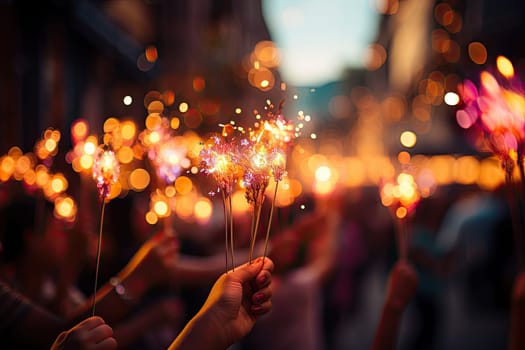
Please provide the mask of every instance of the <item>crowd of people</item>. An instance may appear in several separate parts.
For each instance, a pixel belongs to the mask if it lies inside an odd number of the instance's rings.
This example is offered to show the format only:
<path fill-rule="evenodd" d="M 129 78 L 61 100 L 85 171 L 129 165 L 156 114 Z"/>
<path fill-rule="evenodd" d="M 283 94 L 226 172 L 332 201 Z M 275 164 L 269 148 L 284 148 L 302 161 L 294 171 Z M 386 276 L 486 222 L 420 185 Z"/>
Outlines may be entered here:
<path fill-rule="evenodd" d="M 144 205 L 139 196 L 114 200 L 108 207 L 108 218 L 103 243 L 100 280 L 104 282 L 93 296 L 94 245 L 97 237 L 88 223 L 97 221 L 88 210 L 72 225 L 55 219 L 47 203 L 32 196 L 10 197 L 2 208 L 0 286 L 0 299 L 2 348 L 11 349 L 39 348 L 46 349 L 248 349 L 335 349 L 333 329 L 357 306 L 362 273 L 374 257 L 383 256 L 389 271 L 383 303 L 368 346 L 374 350 L 395 349 L 400 346 L 400 331 L 404 313 L 409 305 L 420 315 L 413 336 L 404 344 L 409 349 L 435 349 L 441 290 L 460 259 L 458 244 L 441 244 L 439 240 L 449 205 L 437 202 L 422 203 L 415 218 L 407 258 L 400 258 L 393 252 L 394 236 L 391 218 L 357 192 L 351 194 L 304 198 L 304 209 L 280 208 L 274 224 L 268 257 L 263 257 L 263 242 L 256 244 L 254 259 L 248 262 L 249 221 L 244 214 L 237 218 L 234 232 L 238 237 L 235 266 L 226 272 L 221 226 L 211 223 L 196 233 L 195 226 L 174 220 L 171 227 L 147 225 L 143 219 Z M 525 273 L 518 271 L 510 299 L 510 319 L 508 349 L 525 349 Z M 97 312 L 91 314 L 94 299 Z"/>

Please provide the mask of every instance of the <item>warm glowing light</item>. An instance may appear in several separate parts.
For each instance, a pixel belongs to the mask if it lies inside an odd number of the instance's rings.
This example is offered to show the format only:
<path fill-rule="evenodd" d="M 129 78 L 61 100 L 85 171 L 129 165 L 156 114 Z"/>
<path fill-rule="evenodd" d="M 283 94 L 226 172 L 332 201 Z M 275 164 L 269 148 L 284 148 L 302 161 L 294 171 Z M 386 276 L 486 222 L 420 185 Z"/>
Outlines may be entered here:
<path fill-rule="evenodd" d="M 209 221 L 211 217 L 213 210 L 213 208 L 209 199 L 205 198 L 201 198 L 195 203 L 194 210 L 195 217 L 198 221 L 205 222 Z"/>
<path fill-rule="evenodd" d="M 131 188 L 136 191 L 142 191 L 147 188 L 150 182 L 150 176 L 148 172 L 144 169 L 142 168 L 138 168 L 133 170 L 130 174 L 129 179 L 129 183 Z"/>
<path fill-rule="evenodd" d="M 192 190 L 193 185 L 191 179 L 185 176 L 179 176 L 175 181 L 175 187 L 176 191 L 182 195 L 184 195 L 188 193 Z"/>
<path fill-rule="evenodd" d="M 54 205 L 54 215 L 59 219 L 65 219 L 66 221 L 70 221 L 74 220 L 77 210 L 76 204 L 72 198 L 68 196 L 63 197 L 59 197 L 55 200 Z"/>
<path fill-rule="evenodd" d="M 404 207 L 400 207 L 398 208 L 397 208 L 395 213 L 397 218 L 401 219 L 406 217 L 408 213 L 408 210 Z"/>
<path fill-rule="evenodd" d="M 508 79 L 508 78 L 512 78 L 514 75 L 514 68 L 511 61 L 505 57 L 503 56 L 498 56 L 496 60 L 497 69 L 502 75 Z"/>
<path fill-rule="evenodd" d="M 68 186 L 68 184 L 66 178 L 61 174 L 57 174 L 52 178 L 51 182 L 51 186 L 52 190 L 56 193 L 60 193 L 66 191 Z"/>
<path fill-rule="evenodd" d="M 145 51 L 145 56 L 146 60 L 150 63 L 154 63 L 158 58 L 158 52 L 156 47 L 154 46 L 148 46 Z"/>
<path fill-rule="evenodd" d="M 153 208 L 154 212 L 160 217 L 163 217 L 168 215 L 169 211 L 169 208 L 168 203 L 162 200 L 159 200 L 154 203 Z"/>
<path fill-rule="evenodd" d="M 153 225 L 157 223 L 158 221 L 158 217 L 154 212 L 150 211 L 146 213 L 145 218 L 147 223 L 151 225 Z"/>
<path fill-rule="evenodd" d="M 124 96 L 123 100 L 123 104 L 127 106 L 131 105 L 133 101 L 132 97 L 128 95 L 127 95 L 125 96 Z"/>
<path fill-rule="evenodd" d="M 97 146 L 96 144 L 90 141 L 89 141 L 84 144 L 84 153 L 88 155 L 92 155 L 95 153 Z"/>
<path fill-rule="evenodd" d="M 417 138 L 415 133 L 411 131 L 405 131 L 401 134 L 400 139 L 400 141 L 403 146 L 408 148 L 412 148 L 416 144 Z"/>
<path fill-rule="evenodd" d="M 80 140 L 82 140 L 87 136 L 88 132 L 88 126 L 86 121 L 82 119 L 78 119 L 78 120 L 74 122 L 71 128 L 71 132 L 72 136 L 75 141 L 76 142 Z"/>
<path fill-rule="evenodd" d="M 236 108 L 235 109 L 235 114 L 241 114 L 242 113 L 242 109 L 238 107 Z"/>
<path fill-rule="evenodd" d="M 326 182 L 331 179 L 332 173 L 331 169 L 327 166 L 320 166 L 315 172 L 315 177 L 317 181 L 322 182 Z"/>
<path fill-rule="evenodd" d="M 184 113 L 188 111 L 189 107 L 189 105 L 185 102 L 181 102 L 183 103 L 180 103 L 179 107 L 179 111 L 182 113 Z"/>
<path fill-rule="evenodd" d="M 447 92 L 444 96 L 444 101 L 447 105 L 452 106 L 456 106 L 460 101 L 459 95 L 457 93 L 453 92 Z"/>
<path fill-rule="evenodd" d="M 134 122 L 132 121 L 125 121 L 121 123 L 120 131 L 122 136 L 124 140 L 131 140 L 135 137 L 136 131 L 136 126 Z"/>
<path fill-rule="evenodd" d="M 485 64 L 487 57 L 488 56 L 486 47 L 481 43 L 479 42 L 473 42 L 468 45 L 468 50 L 469 56 L 472 61 L 473 62 L 479 65 Z"/>
<path fill-rule="evenodd" d="M 93 156 L 85 154 L 81 156 L 79 162 L 82 169 L 86 170 L 91 169 L 92 166 L 94 162 Z"/>
<path fill-rule="evenodd" d="M 94 161 L 92 169 L 93 173 L 93 178 L 96 182 L 100 197 L 103 199 L 107 199 L 113 185 L 117 183 L 120 172 L 120 166 L 114 152 L 106 146 L 104 145 L 100 148 L 95 160 Z"/>

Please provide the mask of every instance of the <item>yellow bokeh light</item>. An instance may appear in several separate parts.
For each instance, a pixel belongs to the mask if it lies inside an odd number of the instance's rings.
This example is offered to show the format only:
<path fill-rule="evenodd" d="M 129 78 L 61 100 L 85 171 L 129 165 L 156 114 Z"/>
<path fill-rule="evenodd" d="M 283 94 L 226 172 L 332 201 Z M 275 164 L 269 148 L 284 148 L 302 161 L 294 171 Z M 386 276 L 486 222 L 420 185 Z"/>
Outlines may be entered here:
<path fill-rule="evenodd" d="M 185 176 L 179 176 L 175 181 L 174 185 L 177 193 L 184 195 L 188 193 L 192 190 L 193 184 L 190 178 L 189 178 Z"/>
<path fill-rule="evenodd" d="M 65 177 L 61 174 L 57 174 L 52 178 L 51 182 L 51 186 L 52 190 L 56 193 L 60 193 L 66 191 L 68 186 L 68 183 Z"/>
<path fill-rule="evenodd" d="M 137 168 L 130 173 L 129 180 L 129 184 L 132 189 L 136 191 L 142 191 L 147 188 L 150 182 L 150 176 L 148 172 L 144 169 L 142 168 Z"/>
<path fill-rule="evenodd" d="M 82 119 L 78 119 L 80 120 L 75 121 L 71 129 L 72 137 L 76 140 L 84 139 L 87 135 L 88 131 L 88 125 L 86 121 Z"/>
<path fill-rule="evenodd" d="M 172 117 L 174 118 L 171 118 L 170 123 L 170 127 L 175 130 L 179 128 L 180 126 L 180 119 L 176 117 Z"/>
<path fill-rule="evenodd" d="M 145 216 L 145 219 L 148 224 L 153 225 L 157 223 L 158 221 L 158 217 L 154 212 L 150 211 L 148 211 Z"/>
<path fill-rule="evenodd" d="M 132 148 L 128 146 L 122 146 L 117 152 L 117 157 L 119 162 L 123 164 L 127 164 L 132 162 L 134 155 Z"/>
<path fill-rule="evenodd" d="M 202 197 L 195 203 L 194 210 L 195 215 L 196 219 L 202 222 L 208 222 L 211 217 L 213 210 L 210 200 L 207 198 Z"/>
<path fill-rule="evenodd" d="M 103 129 L 105 133 L 108 133 L 113 132 L 113 131 L 118 129 L 120 124 L 120 121 L 116 118 L 111 117 L 111 118 L 106 119 L 105 123 L 104 121 Z"/>
<path fill-rule="evenodd" d="M 149 130 L 153 130 L 161 126 L 162 120 L 161 116 L 157 113 L 151 113 L 146 117 L 145 124 L 146 128 Z"/>
<path fill-rule="evenodd" d="M 154 202 L 153 206 L 153 210 L 157 216 L 158 215 L 160 217 L 164 217 L 168 215 L 169 211 L 169 207 L 167 202 L 163 200 L 158 200 Z"/>
<path fill-rule="evenodd" d="M 136 131 L 136 126 L 134 122 L 132 121 L 124 121 L 121 126 L 121 134 L 124 140 L 131 140 L 135 137 Z"/>
<path fill-rule="evenodd" d="M 404 207 L 400 207 L 398 208 L 397 208 L 395 213 L 397 218 L 402 219 L 406 217 L 408 213 L 408 210 Z"/>
<path fill-rule="evenodd" d="M 182 113 L 184 113 L 188 111 L 189 107 L 188 103 L 184 102 L 183 102 L 179 104 L 179 111 Z"/>
<path fill-rule="evenodd" d="M 417 138 L 415 133 L 411 131 L 405 131 L 401 134 L 400 139 L 400 141 L 403 146 L 408 148 L 412 148 L 416 144 Z"/>
<path fill-rule="evenodd" d="M 511 61 L 507 58 L 503 56 L 498 56 L 496 60 L 497 69 L 504 77 L 508 78 L 512 78 L 514 75 L 514 68 Z"/>
<path fill-rule="evenodd" d="M 87 141 L 84 145 L 83 150 L 86 155 L 93 155 L 95 152 L 97 148 L 97 144 L 93 142 L 89 141 Z"/>
<path fill-rule="evenodd" d="M 76 204 L 72 198 L 68 196 L 63 197 L 58 197 L 54 202 L 54 214 L 56 218 L 60 219 L 64 219 L 68 221 L 72 221 L 75 217 L 77 212 L 77 208 Z"/>
<path fill-rule="evenodd" d="M 154 100 L 148 104 L 147 109 L 149 114 L 154 114 L 152 113 L 158 114 L 163 113 L 164 109 L 164 105 L 161 101 L 157 100 Z"/>
<path fill-rule="evenodd" d="M 321 182 L 325 182 L 329 180 L 331 178 L 332 174 L 332 173 L 331 169 L 327 166 L 321 166 L 315 170 L 315 177 L 317 181 Z"/>
<path fill-rule="evenodd" d="M 91 169 L 92 166 L 94 162 L 93 156 L 86 154 L 80 157 L 80 161 L 79 162 L 82 169 L 86 170 Z"/>

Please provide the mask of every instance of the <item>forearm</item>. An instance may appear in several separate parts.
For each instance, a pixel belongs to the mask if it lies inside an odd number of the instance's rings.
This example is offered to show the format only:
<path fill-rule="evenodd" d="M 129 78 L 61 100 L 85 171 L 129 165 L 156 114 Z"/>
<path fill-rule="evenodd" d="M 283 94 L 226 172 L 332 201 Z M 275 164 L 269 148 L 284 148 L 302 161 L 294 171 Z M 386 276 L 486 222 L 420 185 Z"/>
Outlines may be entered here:
<path fill-rule="evenodd" d="M 198 314 L 191 319 L 169 347 L 168 350 L 192 350 L 196 349 L 205 350 L 224 350 L 230 345 L 225 342 L 220 335 L 222 330 L 217 327 L 214 327 L 212 322 L 211 322 L 204 316 Z"/>
<path fill-rule="evenodd" d="M 133 273 L 126 275 L 121 273 L 117 277 L 120 282 L 119 290 L 109 282 L 103 285 L 96 293 L 96 299 L 95 314 L 103 318 L 109 324 L 115 324 L 128 314 L 137 301 L 138 302 L 149 288 L 149 283 L 142 278 L 139 274 Z M 71 314 L 67 319 L 73 322 L 77 322 L 91 316 L 93 298 L 91 295 L 82 306 Z"/>
<path fill-rule="evenodd" d="M 182 286 L 189 287 L 208 285 L 217 279 L 225 270 L 224 256 L 215 255 L 208 257 L 193 257 L 185 255 L 181 255 L 171 277 L 175 284 Z"/>
<path fill-rule="evenodd" d="M 525 313 L 524 306 L 518 302 L 515 301 L 512 303 L 511 310 L 510 335 L 509 350 L 516 350 L 525 349 Z"/>
<path fill-rule="evenodd" d="M 371 350 L 390 350 L 395 349 L 397 343 L 399 326 L 400 326 L 403 309 L 386 303 L 383 308 L 379 324 L 374 337 Z"/>

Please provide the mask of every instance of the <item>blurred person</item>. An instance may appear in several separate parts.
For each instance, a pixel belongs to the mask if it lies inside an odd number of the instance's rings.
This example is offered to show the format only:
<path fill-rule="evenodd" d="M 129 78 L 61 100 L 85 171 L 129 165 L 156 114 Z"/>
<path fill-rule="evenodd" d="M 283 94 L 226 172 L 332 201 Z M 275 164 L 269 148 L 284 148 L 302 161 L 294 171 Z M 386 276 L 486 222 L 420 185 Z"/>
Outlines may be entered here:
<path fill-rule="evenodd" d="M 436 193 L 431 197 L 422 199 L 417 208 L 413 220 L 411 230 L 411 238 L 408 244 L 408 258 L 414 266 L 417 272 L 419 283 L 413 303 L 412 311 L 416 318 L 414 333 L 408 338 L 408 349 L 418 350 L 439 348 L 439 338 L 438 333 L 442 326 L 444 308 L 443 300 L 446 283 L 454 267 L 456 260 L 457 250 L 455 245 L 449 246 L 442 246 L 438 241 L 443 218 L 450 202 L 450 197 Z"/>
<path fill-rule="evenodd" d="M 305 200 L 306 210 L 287 227 L 273 235 L 270 244 L 269 255 L 276 265 L 277 269 L 273 278 L 273 308 L 271 312 L 257 323 L 250 335 L 243 340 L 242 347 L 246 349 L 287 349 L 318 350 L 323 348 L 322 319 L 322 288 L 333 269 L 336 257 L 336 233 L 340 218 L 339 207 L 340 203 L 337 197 L 326 196 L 326 197 L 311 198 L 312 202 Z"/>

